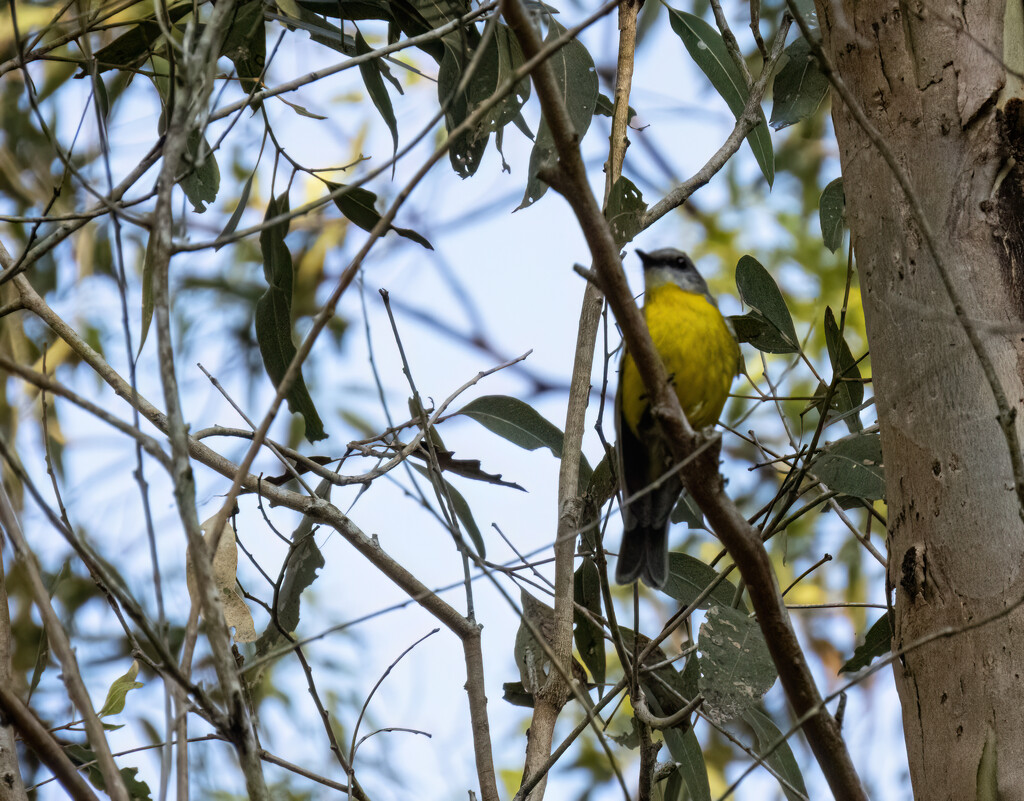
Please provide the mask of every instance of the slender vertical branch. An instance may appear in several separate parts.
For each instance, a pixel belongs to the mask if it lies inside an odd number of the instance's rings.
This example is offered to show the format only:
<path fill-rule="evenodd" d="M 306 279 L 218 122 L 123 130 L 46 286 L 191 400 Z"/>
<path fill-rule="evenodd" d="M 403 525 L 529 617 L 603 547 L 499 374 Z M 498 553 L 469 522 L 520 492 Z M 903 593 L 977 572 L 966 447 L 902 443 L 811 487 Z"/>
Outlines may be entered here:
<path fill-rule="evenodd" d="M 524 766 L 524 777 L 529 777 L 540 769 L 550 756 L 555 724 L 560 711 L 572 693 L 564 677 L 571 676 L 572 646 L 574 552 L 583 507 L 580 496 L 585 487 L 579 487 L 579 468 L 590 393 L 594 352 L 604 296 L 590 281 L 584 289 L 566 417 L 564 442 L 559 474 L 558 514 L 554 547 L 555 559 L 554 611 L 551 645 L 560 670 L 552 670 L 544 687 L 536 695 Z M 636 36 L 636 19 L 641 3 L 630 0 L 619 5 L 620 46 L 606 187 L 606 201 L 621 171 L 627 145 L 628 102 L 632 76 Z M 528 796 L 533 801 L 543 798 L 547 778 L 542 778 Z"/>
<path fill-rule="evenodd" d="M 194 23 L 187 31 L 181 56 L 174 64 L 162 166 L 157 182 L 157 197 L 152 234 L 153 295 L 160 373 L 168 421 L 168 434 L 172 450 L 172 473 L 175 499 L 179 515 L 185 529 L 197 577 L 197 586 L 216 672 L 224 694 L 227 714 L 231 722 L 231 736 L 239 757 L 250 798 L 269 799 L 252 723 L 230 647 L 230 639 L 212 569 L 211 554 L 216 548 L 220 527 L 214 529 L 209 548 L 203 539 L 196 509 L 195 484 L 189 454 L 188 430 L 181 406 L 174 362 L 170 315 L 169 266 L 172 250 L 173 190 L 183 163 L 189 137 L 206 114 L 206 107 L 212 88 L 216 57 L 234 12 L 235 1 L 216 4 L 200 35 Z"/>
<path fill-rule="evenodd" d="M 20 770 L 15 742 L 15 731 L 14 722 L 9 714 L 0 715 L 0 785 L 9 795 L 10 801 L 22 801 L 27 798 Z M 13 679 L 11 658 L 13 641 L 10 621 L 3 554 L 3 541 L 0 537 L 0 688 L 13 693 Z"/>
<path fill-rule="evenodd" d="M 75 654 L 62 624 L 53 607 L 36 558 L 25 539 L 20 524 L 5 488 L 0 481 L 0 524 L 10 539 L 18 556 L 25 568 L 34 601 L 42 618 L 52 652 L 56 655 L 61 665 L 63 681 L 70 697 L 83 721 L 90 744 L 95 754 L 109 794 L 116 801 L 128 801 L 129 796 L 113 757 L 101 722 L 95 710 L 80 672 Z"/>

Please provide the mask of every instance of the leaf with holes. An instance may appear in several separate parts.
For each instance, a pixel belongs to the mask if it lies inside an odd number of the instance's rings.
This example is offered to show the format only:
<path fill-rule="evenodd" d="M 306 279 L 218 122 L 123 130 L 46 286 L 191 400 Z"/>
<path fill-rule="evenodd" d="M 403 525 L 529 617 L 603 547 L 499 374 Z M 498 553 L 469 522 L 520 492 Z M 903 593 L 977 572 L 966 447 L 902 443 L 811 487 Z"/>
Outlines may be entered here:
<path fill-rule="evenodd" d="M 571 39 L 549 59 L 561 95 L 564 99 L 578 141 L 582 140 L 591 123 L 598 96 L 598 78 L 593 59 L 584 46 L 577 39 Z M 523 200 L 517 210 L 526 208 L 541 198 L 548 187 L 539 176 L 539 172 L 553 164 L 557 157 L 553 138 L 546 121 L 542 118 L 529 162 L 527 185 Z M 545 45 L 555 40 L 565 32 L 565 28 L 549 17 Z"/>
<path fill-rule="evenodd" d="M 605 214 L 612 232 L 616 244 L 621 247 L 632 240 L 643 228 L 643 219 L 647 206 L 643 199 L 641 191 L 625 176 L 620 176 L 611 189 Z"/>
<path fill-rule="evenodd" d="M 776 681 L 777 674 L 765 641 L 757 622 L 742 611 L 723 606 L 713 606 L 708 612 L 705 622 L 701 625 L 698 641 L 699 663 L 701 673 L 699 687 L 705 698 L 704 711 L 712 721 L 722 725 L 742 714 L 762 698 Z"/>

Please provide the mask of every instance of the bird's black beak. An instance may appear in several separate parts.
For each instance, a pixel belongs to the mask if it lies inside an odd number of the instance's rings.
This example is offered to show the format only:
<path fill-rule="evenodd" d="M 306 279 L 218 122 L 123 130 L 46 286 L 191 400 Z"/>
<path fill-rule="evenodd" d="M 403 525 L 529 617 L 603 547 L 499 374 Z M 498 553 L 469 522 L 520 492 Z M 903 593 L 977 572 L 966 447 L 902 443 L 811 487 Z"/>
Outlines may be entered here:
<path fill-rule="evenodd" d="M 639 249 L 635 251 L 640 258 L 642 262 L 645 267 L 649 265 L 651 260 L 649 254 Z"/>

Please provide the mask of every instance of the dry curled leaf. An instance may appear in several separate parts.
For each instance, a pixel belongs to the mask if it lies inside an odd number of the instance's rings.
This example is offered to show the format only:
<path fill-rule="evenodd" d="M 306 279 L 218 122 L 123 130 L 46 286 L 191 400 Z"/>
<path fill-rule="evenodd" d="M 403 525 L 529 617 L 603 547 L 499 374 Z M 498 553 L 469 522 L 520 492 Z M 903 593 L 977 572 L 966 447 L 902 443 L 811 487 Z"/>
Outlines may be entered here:
<path fill-rule="evenodd" d="M 224 610 L 225 621 L 230 629 L 234 629 L 234 641 L 242 643 L 253 642 L 256 638 L 254 624 L 250 611 L 238 591 L 236 578 L 237 566 L 237 547 L 235 533 L 230 523 L 225 523 L 212 562 L 214 582 L 219 591 Z M 186 575 L 188 590 L 193 603 L 199 604 L 197 581 L 191 549 L 187 552 Z M 205 541 L 209 542 L 212 518 L 200 525 Z"/>

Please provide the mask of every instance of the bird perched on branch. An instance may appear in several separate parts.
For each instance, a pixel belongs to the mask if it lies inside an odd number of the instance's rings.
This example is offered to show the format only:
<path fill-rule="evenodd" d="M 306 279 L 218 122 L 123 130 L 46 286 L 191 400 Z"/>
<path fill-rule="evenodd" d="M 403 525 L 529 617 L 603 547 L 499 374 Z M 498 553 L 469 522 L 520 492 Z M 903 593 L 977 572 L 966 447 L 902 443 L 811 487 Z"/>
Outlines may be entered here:
<path fill-rule="evenodd" d="M 717 303 L 689 257 L 681 251 L 667 247 L 648 253 L 637 250 L 643 264 L 645 280 L 644 317 L 653 342 L 666 368 L 682 408 L 691 426 L 698 430 L 716 423 L 721 413 L 739 365 L 740 352 L 732 327 L 719 311 Z M 640 579 L 651 588 L 663 588 L 668 576 L 667 534 L 670 515 L 684 487 L 677 472 L 672 472 L 673 460 L 652 413 L 650 401 L 632 357 L 626 351 L 620 366 L 615 415 L 624 530 L 616 571 L 616 583 L 628 584 Z"/>

